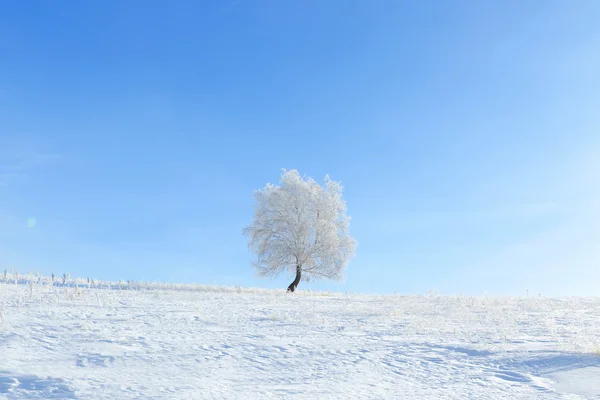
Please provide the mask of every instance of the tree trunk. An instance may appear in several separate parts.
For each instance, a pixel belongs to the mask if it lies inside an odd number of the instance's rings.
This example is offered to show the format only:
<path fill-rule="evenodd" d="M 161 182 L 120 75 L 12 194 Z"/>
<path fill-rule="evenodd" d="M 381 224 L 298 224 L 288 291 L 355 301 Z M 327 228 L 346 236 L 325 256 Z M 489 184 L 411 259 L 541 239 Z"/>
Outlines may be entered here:
<path fill-rule="evenodd" d="M 297 265 L 296 270 L 296 276 L 294 280 L 288 287 L 287 291 L 290 292 L 294 292 L 299 283 L 301 279 L 301 271 L 302 273 L 301 266 L 299 265 Z"/>

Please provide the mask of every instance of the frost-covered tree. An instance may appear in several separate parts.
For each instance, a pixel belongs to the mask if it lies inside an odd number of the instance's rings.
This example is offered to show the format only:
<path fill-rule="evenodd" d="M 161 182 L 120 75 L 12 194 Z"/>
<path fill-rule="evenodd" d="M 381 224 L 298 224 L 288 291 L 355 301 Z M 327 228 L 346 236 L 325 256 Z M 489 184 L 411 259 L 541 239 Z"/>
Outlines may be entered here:
<path fill-rule="evenodd" d="M 263 276 L 275 276 L 287 270 L 296 276 L 288 288 L 293 293 L 301 280 L 341 279 L 349 261 L 355 253 L 356 242 L 349 234 L 350 217 L 346 215 L 347 208 L 342 196 L 342 185 L 325 176 L 325 184 L 321 186 L 311 178 L 304 178 L 295 170 L 282 170 L 280 185 L 267 184 L 264 188 L 255 192 L 256 205 L 253 223 L 244 229 L 244 234 L 248 237 L 249 248 L 259 256 L 254 264 L 259 274 Z"/>

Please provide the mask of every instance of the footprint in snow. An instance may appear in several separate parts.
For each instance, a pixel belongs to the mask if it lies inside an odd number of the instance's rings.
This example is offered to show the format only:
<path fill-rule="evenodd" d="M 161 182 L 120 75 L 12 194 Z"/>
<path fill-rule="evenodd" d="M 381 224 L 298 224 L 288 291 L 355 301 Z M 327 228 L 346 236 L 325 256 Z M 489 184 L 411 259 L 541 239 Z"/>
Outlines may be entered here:
<path fill-rule="evenodd" d="M 111 366 L 115 359 L 113 356 L 109 356 L 98 354 L 80 354 L 75 364 L 79 367 L 107 367 Z"/>

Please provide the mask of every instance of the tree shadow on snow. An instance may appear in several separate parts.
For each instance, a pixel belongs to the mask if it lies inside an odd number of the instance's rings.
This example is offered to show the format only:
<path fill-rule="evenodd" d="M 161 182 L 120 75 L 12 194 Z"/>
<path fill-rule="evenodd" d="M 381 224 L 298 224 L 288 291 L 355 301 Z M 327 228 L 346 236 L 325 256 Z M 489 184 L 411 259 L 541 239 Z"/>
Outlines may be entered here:
<path fill-rule="evenodd" d="M 8 371 L 0 371 L 0 397 L 5 396 L 10 399 L 76 399 L 75 393 L 62 379 L 50 378 L 42 378 L 32 375 L 20 375 L 14 374 Z"/>

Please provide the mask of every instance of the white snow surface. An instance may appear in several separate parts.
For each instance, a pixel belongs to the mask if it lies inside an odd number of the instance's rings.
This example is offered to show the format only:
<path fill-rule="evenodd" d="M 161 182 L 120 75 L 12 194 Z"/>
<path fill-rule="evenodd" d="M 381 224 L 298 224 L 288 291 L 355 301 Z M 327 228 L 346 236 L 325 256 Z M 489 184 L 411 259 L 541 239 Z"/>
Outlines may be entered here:
<path fill-rule="evenodd" d="M 270 291 L 245 289 L 183 290 L 117 290 L 0 283 L 0 399 L 410 399 L 600 399 L 600 298 L 567 298 L 563 299 L 374 295 Z"/>

